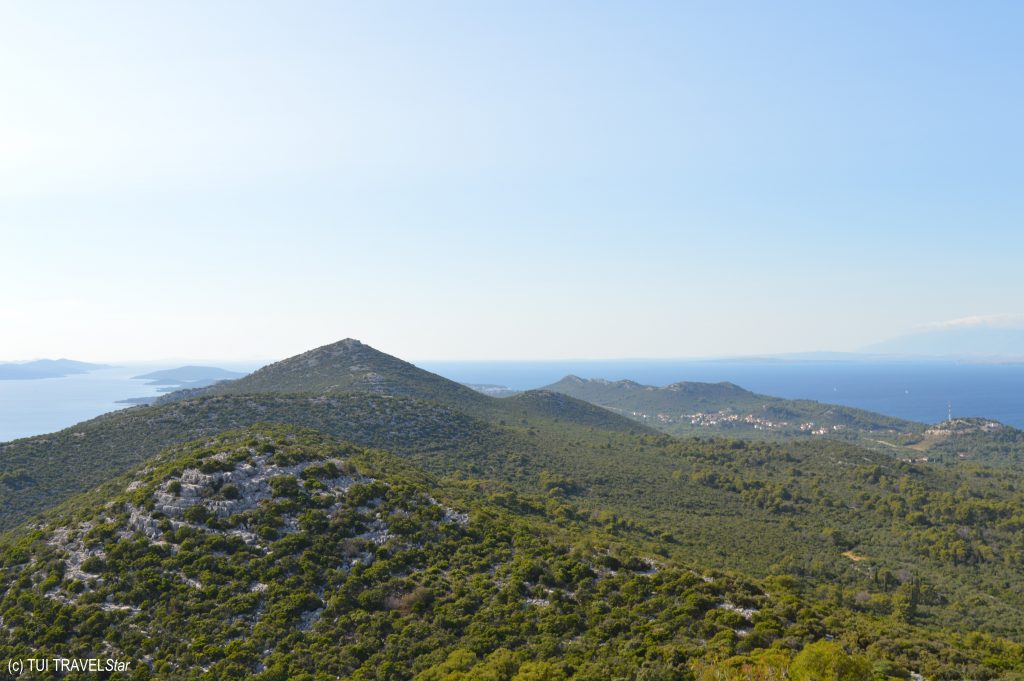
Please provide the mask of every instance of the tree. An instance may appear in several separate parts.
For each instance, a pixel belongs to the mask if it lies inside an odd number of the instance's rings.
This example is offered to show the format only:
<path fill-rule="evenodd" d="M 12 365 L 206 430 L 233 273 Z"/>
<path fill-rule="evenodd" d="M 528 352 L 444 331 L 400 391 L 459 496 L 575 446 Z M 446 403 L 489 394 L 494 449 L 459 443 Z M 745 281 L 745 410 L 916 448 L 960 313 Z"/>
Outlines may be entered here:
<path fill-rule="evenodd" d="M 899 587 L 892 597 L 892 616 L 899 621 L 907 623 L 911 622 L 917 614 L 917 607 L 920 599 L 917 584 L 913 582 L 906 582 Z"/>
<path fill-rule="evenodd" d="M 848 654 L 838 643 L 822 640 L 804 647 L 794 660 L 790 668 L 791 678 L 795 681 L 867 681 L 871 679 L 872 669 L 869 661 L 863 656 Z"/>

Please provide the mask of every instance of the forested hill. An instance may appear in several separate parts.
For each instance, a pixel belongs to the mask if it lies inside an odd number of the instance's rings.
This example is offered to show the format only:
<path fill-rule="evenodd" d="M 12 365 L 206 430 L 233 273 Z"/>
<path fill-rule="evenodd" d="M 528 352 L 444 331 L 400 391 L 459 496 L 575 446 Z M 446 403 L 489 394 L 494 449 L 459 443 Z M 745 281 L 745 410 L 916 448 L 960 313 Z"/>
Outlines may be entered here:
<path fill-rule="evenodd" d="M 926 425 L 854 408 L 805 400 L 791 400 L 753 393 L 731 383 L 676 382 L 661 388 L 625 380 L 584 379 L 571 375 L 545 388 L 596 404 L 668 433 L 682 435 L 706 433 L 729 434 L 746 437 L 762 437 L 823 436 L 846 439 L 883 435 L 893 440 L 922 433 Z"/>
<path fill-rule="evenodd" d="M 379 447 L 405 454 L 423 451 L 462 451 L 465 456 L 480 449 L 498 449 L 510 439 L 481 421 L 431 402 L 382 395 L 344 394 L 322 396 L 265 394 L 248 396 L 211 396 L 154 406 L 142 406 L 113 412 L 55 433 L 0 444 L 0 530 L 10 528 L 74 495 L 145 461 L 166 446 L 262 422 L 297 425 L 316 429 L 365 446 Z"/>
<path fill-rule="evenodd" d="M 265 422 L 304 425 L 363 445 L 384 447 L 403 454 L 444 451 L 451 467 L 469 466 L 497 459 L 499 452 L 528 452 L 538 449 L 537 439 L 527 436 L 528 429 L 558 423 L 561 438 L 572 438 L 579 429 L 584 436 L 593 430 L 628 433 L 654 432 L 631 420 L 581 400 L 550 392 L 529 391 L 508 399 L 491 398 L 353 340 L 344 340 L 265 367 L 246 377 L 197 390 L 180 391 L 157 404 L 116 411 L 51 434 L 0 443 L 0 530 L 14 526 L 36 513 L 61 502 L 70 495 L 141 462 L 165 446 L 225 430 Z"/>
<path fill-rule="evenodd" d="M 928 455 L 929 460 L 946 462 L 983 462 L 990 465 L 1011 467 L 1019 470 L 1024 469 L 1024 431 L 990 419 L 975 417 L 957 417 L 930 426 L 921 435 L 908 443 L 910 449 Z"/>
<path fill-rule="evenodd" d="M 528 417 L 576 421 L 604 429 L 640 432 L 646 429 L 629 419 L 604 409 L 597 409 L 587 402 L 542 391 L 527 391 L 507 399 L 492 397 L 468 387 L 417 367 L 410 363 L 377 350 L 355 339 L 345 339 L 266 366 L 240 379 L 222 382 L 206 388 L 171 393 L 156 402 L 161 404 L 213 395 L 298 394 L 373 394 L 412 398 L 432 402 L 489 421 L 497 421 Z"/>
<path fill-rule="evenodd" d="M 1011 457 L 971 456 L 959 451 L 998 436 L 1011 451 L 1020 438 L 987 421 L 966 419 L 918 434 L 917 443 L 871 450 L 849 442 L 809 437 L 754 441 L 713 437 L 676 438 L 574 397 L 547 390 L 531 391 L 503 400 L 480 395 L 467 402 L 442 378 L 406 369 L 411 385 L 401 384 L 401 361 L 349 343 L 389 390 L 423 395 L 413 398 L 322 380 L 320 374 L 344 375 L 348 351 L 291 372 L 293 393 L 216 394 L 116 412 L 55 434 L 0 444 L 0 524 L 16 533 L 3 560 L 13 580 L 0 635 L 26 636 L 42 645 L 81 643 L 139 613 L 124 641 L 135 642 L 143 619 L 167 622 L 152 593 L 178 597 L 173 616 L 199 617 L 207 603 L 232 603 L 230 621 L 196 620 L 196 641 L 179 639 L 164 661 L 205 659 L 207 667 L 238 662 L 229 674 L 290 678 L 307 670 L 296 658 L 265 658 L 236 641 L 280 639 L 299 646 L 318 627 L 351 655 L 325 671 L 331 676 L 398 679 L 422 670 L 401 653 L 381 658 L 367 642 L 397 635 L 403 650 L 444 651 L 457 657 L 431 660 L 433 679 L 491 663 L 497 640 L 510 640 L 517 664 L 563 659 L 559 674 L 593 678 L 587 655 L 612 669 L 661 669 L 650 678 L 742 678 L 757 655 L 781 655 L 787 674 L 810 641 L 846 635 L 838 652 L 855 660 L 858 651 L 904 675 L 917 670 L 930 679 L 1003 678 L 1024 665 L 1024 595 L 1017 586 L 1024 561 L 1024 469 Z M 210 476 L 221 465 L 288 467 L 307 461 L 266 458 L 309 434 L 312 448 L 364 446 L 385 449 L 400 458 L 358 451 L 363 461 L 388 460 L 386 471 L 356 470 L 374 480 L 392 480 L 392 473 L 425 483 L 430 499 L 488 523 L 468 539 L 432 535 L 402 548 L 400 561 L 379 571 L 349 565 L 328 584 L 312 580 L 318 555 L 337 556 L 349 544 L 322 544 L 315 532 L 342 527 L 332 541 L 360 537 L 367 520 L 357 508 L 356 526 L 336 494 L 326 523 L 304 531 L 302 515 L 332 477 L 290 483 L 235 520 L 228 479 L 193 490 L 213 517 L 198 509 L 180 517 L 152 485 L 199 484 L 185 467 Z M 771 621 L 700 600 L 720 581 L 696 583 L 679 570 L 677 586 L 659 581 L 675 565 L 730 572 L 758 598 L 743 605 L 731 595 L 718 602 L 774 614 Z M 520 573 L 492 569 L 496 560 L 475 557 L 491 537 L 513 529 L 528 538 L 554 532 L 550 545 L 514 544 L 504 562 L 541 551 Z M 278 605 L 240 585 L 267 584 L 280 577 L 284 611 L 269 630 L 248 627 Z M 541 620 L 516 620 L 527 609 L 507 593 L 512 575 L 530 585 L 518 597 L 547 601 Z M 299 555 L 297 572 L 246 572 L 264 549 L 278 561 Z M 48 630 L 11 607 L 27 603 L 61 626 L 73 621 L 77 634 Z M 66 563 L 79 542 L 104 549 L 90 571 Z M 390 606 L 421 585 L 440 597 L 407 612 Z M 414 526 L 387 526 L 412 538 L 422 523 L 418 502 L 395 500 L 396 516 L 408 511 Z M 42 520 L 30 518 L 98 484 L 101 488 Z M 699 676 L 703 663 L 740 666 L 733 677 Z M 117 505 L 142 488 L 127 519 L 152 545 L 125 526 Z M 617 641 L 612 661 L 589 647 L 590 637 Z M 594 592 L 579 590 L 577 563 L 595 572 Z M 352 589 L 332 610 L 331 591 L 361 571 Z M 493 613 L 515 622 L 512 629 L 489 635 Z M 178 579 L 155 564 L 166 559 L 188 579 Z M 184 668 L 146 666 L 163 679 Z M 222 440 L 222 430 L 255 428 L 247 434 Z M 323 608 L 308 631 L 303 616 Z M 117 477 L 141 464 L 147 469 L 127 479 Z M 200 457 L 166 468 L 178 455 Z M 302 436 L 279 428 L 315 428 Z M 453 631 L 431 632 L 453 619 Z M 458 603 L 435 613 L 431 604 Z M 107 579 L 118 595 L 101 591 Z M 67 520 L 69 508 L 86 514 Z M 643 661 L 624 651 L 643 651 Z"/>
<path fill-rule="evenodd" d="M 610 679 L 901 679 L 919 671 L 928 678 L 1006 678 L 1024 664 L 1019 647 L 992 637 L 925 630 L 906 621 L 918 598 L 913 584 L 896 589 L 897 617 L 873 615 L 809 598 L 800 579 L 781 576 L 762 581 L 684 565 L 596 521 L 565 499 L 524 496 L 481 481 L 437 482 L 392 457 L 291 428 L 263 427 L 222 434 L 171 448 L 140 468 L 72 500 L 34 528 L 0 540 L 0 656 L 6 659 L 103 656 L 129 663 L 128 670 L 108 679 L 323 679 L 549 681 Z M 65 679 L 94 678 L 90 673 L 70 673 Z"/>

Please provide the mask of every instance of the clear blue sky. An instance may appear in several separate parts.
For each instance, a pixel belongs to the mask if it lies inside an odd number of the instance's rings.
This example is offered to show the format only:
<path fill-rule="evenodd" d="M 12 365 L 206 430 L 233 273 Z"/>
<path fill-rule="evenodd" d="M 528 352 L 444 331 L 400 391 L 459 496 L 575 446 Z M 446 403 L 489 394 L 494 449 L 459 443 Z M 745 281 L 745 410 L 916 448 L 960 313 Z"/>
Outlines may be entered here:
<path fill-rule="evenodd" d="M 669 357 L 851 349 L 954 318 L 1021 314 L 1024 289 L 1024 42 L 1024 4 L 948 2 L 564 2 L 294 3 L 196 2 L 6 3 L 0 11 L 0 360 L 62 355 L 95 360 L 282 357 L 350 335 L 401 356 L 419 359 Z"/>

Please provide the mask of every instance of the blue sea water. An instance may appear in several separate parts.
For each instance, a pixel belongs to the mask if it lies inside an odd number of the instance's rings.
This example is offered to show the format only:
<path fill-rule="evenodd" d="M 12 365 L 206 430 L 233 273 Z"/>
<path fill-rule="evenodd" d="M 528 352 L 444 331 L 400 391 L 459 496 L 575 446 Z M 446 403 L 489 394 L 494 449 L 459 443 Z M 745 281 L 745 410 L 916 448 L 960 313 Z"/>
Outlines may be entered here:
<path fill-rule="evenodd" d="M 729 381 L 755 392 L 789 398 L 803 398 L 852 406 L 928 423 L 944 420 L 950 403 L 954 416 L 985 416 L 1024 429 L 1024 364 L 977 364 L 946 362 L 906 362 L 731 360 L 695 361 L 666 360 L 596 361 L 416 362 L 423 368 L 460 382 L 496 384 L 518 389 L 537 388 L 554 382 L 571 373 L 585 378 L 630 379 L 644 384 L 661 385 L 683 380 L 712 382 Z M 55 431 L 126 405 L 116 403 L 123 398 L 157 395 L 156 388 L 130 377 L 167 366 L 137 365 L 116 367 L 63 378 L 31 380 L 0 380 L 0 442 Z M 231 366 L 237 370 L 250 370 L 254 367 Z"/>
<path fill-rule="evenodd" d="M 0 442 L 55 431 L 112 410 L 128 406 L 116 404 L 119 399 L 157 395 L 155 386 L 146 386 L 144 381 L 132 380 L 131 376 L 143 373 L 138 367 L 112 367 L 83 374 L 77 374 L 64 377 L 29 380 L 0 380 Z"/>
<path fill-rule="evenodd" d="M 116 366 L 66 377 L 29 380 L 0 380 L 0 442 L 56 431 L 107 412 L 128 407 L 117 402 L 127 398 L 156 396 L 158 386 L 146 385 L 146 381 L 131 378 L 138 375 L 159 369 L 171 368 L 175 365 L 150 363 Z M 254 367 L 246 366 L 235 370 L 251 371 Z"/>
<path fill-rule="evenodd" d="M 497 384 L 517 389 L 526 389 L 550 384 L 571 373 L 584 378 L 629 379 L 645 384 L 661 386 L 678 381 L 731 382 L 754 392 L 794 399 L 809 399 L 861 408 L 893 416 L 929 423 L 945 420 L 950 405 L 954 416 L 984 416 L 1024 429 L 1024 364 L 976 364 L 947 361 L 801 361 L 763 360 L 690 360 L 573 361 L 521 362 L 421 362 L 421 367 L 460 382 Z"/>

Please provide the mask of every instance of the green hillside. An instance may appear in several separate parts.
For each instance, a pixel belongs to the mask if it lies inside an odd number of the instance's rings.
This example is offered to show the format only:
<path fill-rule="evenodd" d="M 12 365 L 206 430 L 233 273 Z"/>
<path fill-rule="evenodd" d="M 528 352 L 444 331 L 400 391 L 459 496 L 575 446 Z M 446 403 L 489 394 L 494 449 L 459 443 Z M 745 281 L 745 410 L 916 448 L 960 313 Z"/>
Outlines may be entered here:
<path fill-rule="evenodd" d="M 941 422 L 929 427 L 918 437 L 914 438 L 907 443 L 911 449 L 928 456 L 929 460 L 949 462 L 969 461 L 1020 468 L 1024 462 L 1024 431 L 1006 425 L 990 419 L 961 417 Z"/>
<path fill-rule="evenodd" d="M 0 443 L 0 530 L 13 527 L 31 516 L 142 462 L 169 445 L 261 422 L 283 423 L 312 428 L 367 446 L 382 447 L 402 453 L 460 449 L 465 452 L 498 449 L 503 436 L 489 425 L 435 403 L 381 395 L 342 394 L 321 396 L 264 394 L 248 396 L 212 396 L 177 401 L 166 405 L 137 407 L 113 412 L 53 434 Z"/>
<path fill-rule="evenodd" d="M 807 600 L 800 580 L 781 576 L 762 582 L 720 572 L 696 571 L 617 535 L 566 502 L 520 496 L 485 482 L 434 481 L 386 454 L 359 449 L 312 432 L 278 427 L 262 427 L 223 434 L 167 450 L 138 470 L 110 482 L 52 512 L 42 524 L 0 541 L 0 656 L 6 659 L 101 656 L 129 663 L 127 672 L 108 675 L 112 679 L 469 679 L 659 679 L 824 678 L 840 670 L 844 679 L 902 678 L 919 671 L 931 678 L 991 678 L 1024 667 L 1020 646 L 984 636 L 964 637 L 954 632 L 926 632 L 905 622 L 917 599 L 913 587 L 897 590 L 903 600 L 897 614 L 883 617 Z M 93 679 L 89 673 L 41 673 L 34 678 Z"/>
<path fill-rule="evenodd" d="M 500 400 L 492 413 L 500 417 L 505 414 L 531 419 L 553 420 L 579 426 L 588 426 L 607 431 L 614 431 L 630 433 L 656 433 L 654 429 L 638 423 L 583 400 L 570 397 L 556 391 L 544 390 L 529 390 Z"/>
<path fill-rule="evenodd" d="M 624 380 L 584 379 L 571 375 L 545 388 L 581 399 L 627 416 L 661 431 L 676 435 L 714 434 L 764 439 L 825 437 L 873 443 L 879 436 L 894 444 L 920 433 L 927 427 L 922 424 L 849 407 L 804 400 L 792 400 L 756 394 L 731 383 L 678 382 L 661 388 Z"/>
<path fill-rule="evenodd" d="M 117 500 L 129 484 L 169 484 L 176 473 L 163 467 L 175 457 L 195 455 L 223 431 L 268 423 L 316 430 L 310 447 L 344 447 L 329 437 L 390 451 L 399 458 L 362 452 L 363 462 L 388 461 L 385 471 L 419 481 L 434 497 L 463 510 L 485 501 L 502 530 L 551 538 L 557 556 L 600 545 L 660 564 L 729 572 L 770 600 L 791 593 L 822 622 L 802 634 L 770 639 L 787 664 L 810 641 L 855 627 L 861 632 L 843 644 L 934 678 L 1007 678 L 1005 671 L 1018 668 L 1024 629 L 1024 593 L 1017 587 L 1024 560 L 1024 471 L 1014 463 L 1015 431 L 981 420 L 966 420 L 909 436 L 899 446 L 871 449 L 837 439 L 809 437 L 748 441 L 718 437 L 673 437 L 581 400 L 551 390 L 529 391 L 503 400 L 476 394 L 469 403 L 443 379 L 413 368 L 409 387 L 389 368 L 406 364 L 358 345 L 367 367 L 396 393 L 422 394 L 423 399 L 358 389 L 320 390 L 319 374 L 344 375 L 348 352 L 289 373 L 291 393 L 209 395 L 112 413 L 55 434 L 0 444 L 0 528 L 9 529 L 47 511 L 46 526 L 68 527 L 67 512 L 97 513 L 99 499 Z M 698 678 L 718 635 L 732 642 L 714 654 L 714 664 L 755 649 L 745 642 L 758 623 L 752 619 L 729 634 L 716 630 L 699 635 L 660 678 Z M 565 656 L 567 642 L 635 630 L 633 624 L 598 626 L 589 614 L 572 611 L 587 624 L 558 631 L 560 644 L 542 654 L 525 643 L 519 662 Z M 4 563 L 18 575 L 9 608 L 51 573 L 18 573 L 27 558 L 21 547 Z M 653 598 L 697 598 L 689 587 L 665 594 L 656 580 L 630 585 Z M 458 665 L 484 664 L 494 650 L 474 643 Z M 264 425 L 256 432 L 230 437 L 285 439 L 296 435 Z M 383 678 L 402 678 L 421 669 L 405 658 Z M 639 670 L 643 664 L 619 650 L 615 669 Z M 39 541 L 34 520 L 16 530 L 18 541 Z M 296 525 L 249 510 L 274 531 Z M 599 574 L 603 549 L 579 559 Z M 248 651 L 244 669 L 274 668 Z M 363 640 L 360 662 L 384 663 Z M 212 548 L 211 565 L 243 548 Z M 55 512 L 51 509 L 98 484 L 102 487 Z M 200 443 L 150 459 L 162 449 L 198 439 Z M 982 449 L 1001 437 L 1009 454 Z M 779 626 L 784 633 L 801 619 L 790 613 Z M 453 559 L 422 544 L 431 561 Z M 129 479 L 118 477 L 141 464 L 146 472 Z M 20 626 L 0 608 L 8 633 Z M 424 563 L 399 576 L 418 580 Z M 572 607 L 589 607 L 573 589 Z M 719 391 L 741 396 L 741 389 L 724 384 Z M 562 668 L 565 674 L 580 674 L 584 664 Z M 179 641 L 171 658 L 194 644 Z M 252 518 L 244 532 L 260 537 Z M 471 541 L 486 544 L 489 528 Z M 508 585 L 504 577 L 495 577 L 498 592 Z M 265 541 L 287 540 L 267 530 Z M 234 633 L 222 646 L 250 635 Z M 165 614 L 146 611 L 151 620 Z"/>
<path fill-rule="evenodd" d="M 1008 634 L 1021 630 L 1020 597 L 1011 586 L 1021 560 L 1016 519 L 1021 502 L 1019 476 L 900 463 L 889 456 L 834 442 L 754 444 L 728 440 L 682 440 L 575 426 L 568 422 L 522 418 L 513 424 L 493 426 L 434 405 L 409 399 L 352 395 L 321 398 L 267 395 L 244 398 L 206 398 L 165 407 L 121 412 L 134 420 L 101 419 L 94 427 L 63 434 L 70 444 L 55 447 L 29 439 L 12 444 L 37 446 L 18 450 L 24 461 L 38 461 L 29 485 L 19 476 L 5 492 L 9 524 L 142 461 L 162 447 L 160 440 L 175 442 L 265 420 L 302 424 L 394 451 L 435 474 L 502 480 L 520 491 L 569 499 L 609 527 L 658 544 L 661 551 L 698 564 L 766 576 L 780 572 L 834 585 L 852 605 L 863 591 L 871 597 L 859 605 L 880 613 L 889 608 L 888 583 L 875 580 L 879 572 L 907 575 L 940 589 L 944 597 L 922 605 L 921 615 L 943 626 L 960 624 Z M 76 454 L 40 465 L 52 452 Z M 857 562 L 843 555 L 850 549 L 867 560 Z"/>
<path fill-rule="evenodd" d="M 0 530 L 13 527 L 31 516 L 140 462 L 167 445 L 260 422 L 291 424 L 311 428 L 367 446 L 384 447 L 400 453 L 445 452 L 440 458 L 444 466 L 477 469 L 501 468 L 507 474 L 516 475 L 503 460 L 507 451 L 536 450 L 537 444 L 525 422 L 538 426 L 556 422 L 563 438 L 580 431 L 647 432 L 643 425 L 583 401 L 548 392 L 530 391 L 508 399 L 491 398 L 350 339 L 267 366 L 244 378 L 201 389 L 176 392 L 156 404 L 113 412 L 57 432 L 0 444 Z"/>

